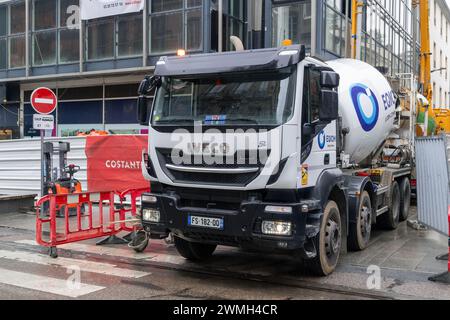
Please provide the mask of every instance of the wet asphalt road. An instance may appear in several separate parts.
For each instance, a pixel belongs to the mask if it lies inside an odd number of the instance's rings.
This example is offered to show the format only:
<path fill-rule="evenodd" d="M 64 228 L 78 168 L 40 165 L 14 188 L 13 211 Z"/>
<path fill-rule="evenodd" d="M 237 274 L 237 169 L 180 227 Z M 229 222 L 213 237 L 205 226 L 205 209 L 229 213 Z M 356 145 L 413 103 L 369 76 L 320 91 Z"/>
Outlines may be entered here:
<path fill-rule="evenodd" d="M 201 265 L 186 261 L 178 255 L 174 247 L 160 241 L 153 241 L 143 254 L 136 254 L 125 245 L 98 246 L 92 241 L 62 246 L 59 250 L 59 258 L 55 260 L 49 257 L 46 249 L 34 244 L 34 232 L 0 226 L 0 299 L 109 299 L 113 300 L 128 299 L 136 300 L 145 299 L 215 299 L 234 300 L 257 299 L 292 300 L 351 299 L 450 299 L 450 291 L 447 286 L 432 284 L 427 279 L 434 271 L 445 270 L 445 262 L 436 262 L 433 256 L 445 248 L 440 237 L 433 233 L 412 231 L 404 224 L 395 232 L 388 233 L 375 231 L 371 247 L 363 253 L 351 253 L 344 256 L 335 274 L 327 278 L 313 278 L 301 274 L 298 261 L 284 256 L 270 256 L 248 252 L 233 248 L 220 247 L 211 260 Z M 367 283 L 369 277 L 368 266 L 380 267 L 380 288 L 368 290 Z"/>

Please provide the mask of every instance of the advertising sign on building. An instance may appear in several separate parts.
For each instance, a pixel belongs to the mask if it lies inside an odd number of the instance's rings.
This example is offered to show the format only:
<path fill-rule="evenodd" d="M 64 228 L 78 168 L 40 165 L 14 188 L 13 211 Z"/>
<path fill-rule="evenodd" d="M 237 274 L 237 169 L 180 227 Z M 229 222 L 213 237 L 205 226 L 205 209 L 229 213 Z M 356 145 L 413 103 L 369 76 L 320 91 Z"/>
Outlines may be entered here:
<path fill-rule="evenodd" d="M 110 16 L 130 13 L 142 11 L 144 7 L 144 0 L 80 0 L 81 18 L 83 20 L 87 20 Z"/>

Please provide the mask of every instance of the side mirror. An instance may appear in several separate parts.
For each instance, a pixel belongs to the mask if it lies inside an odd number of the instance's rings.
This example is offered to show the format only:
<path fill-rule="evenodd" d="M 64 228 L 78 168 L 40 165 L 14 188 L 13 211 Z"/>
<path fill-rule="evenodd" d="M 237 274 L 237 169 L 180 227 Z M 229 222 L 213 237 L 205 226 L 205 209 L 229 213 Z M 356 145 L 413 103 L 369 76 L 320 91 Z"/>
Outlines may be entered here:
<path fill-rule="evenodd" d="M 340 76 L 336 72 L 329 70 L 321 70 L 320 82 L 321 88 L 321 106 L 319 112 L 319 117 L 322 122 L 330 122 L 338 119 L 338 93 L 336 89 L 339 87 L 340 81 Z"/>
<path fill-rule="evenodd" d="M 138 122 L 142 125 L 148 125 L 149 109 L 148 104 L 148 100 L 146 95 L 155 88 L 161 86 L 162 81 L 159 76 L 153 76 L 151 77 L 147 76 L 141 83 L 138 90 L 138 96 L 139 94 L 138 103 Z"/>
<path fill-rule="evenodd" d="M 137 101 L 138 107 L 138 121 L 140 125 L 148 125 L 148 122 L 147 122 L 149 114 L 148 101 L 148 99 L 144 96 L 142 95 L 138 97 L 138 103 Z"/>
<path fill-rule="evenodd" d="M 333 89 L 338 87 L 340 83 L 340 75 L 333 71 L 323 70 L 321 72 L 321 76 L 320 83 L 322 88 L 324 88 Z"/>
<path fill-rule="evenodd" d="M 338 111 L 338 95 L 337 91 L 325 89 L 321 89 L 321 106 L 319 112 L 319 117 L 320 121 L 325 122 L 331 122 L 338 119 L 339 116 Z"/>

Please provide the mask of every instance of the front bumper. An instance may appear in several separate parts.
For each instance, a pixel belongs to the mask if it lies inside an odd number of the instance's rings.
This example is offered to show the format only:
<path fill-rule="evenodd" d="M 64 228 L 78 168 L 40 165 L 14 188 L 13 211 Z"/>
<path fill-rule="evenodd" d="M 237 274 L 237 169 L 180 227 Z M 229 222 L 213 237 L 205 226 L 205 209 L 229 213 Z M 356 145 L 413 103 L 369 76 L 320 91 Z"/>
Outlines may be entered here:
<path fill-rule="evenodd" d="M 166 238 L 170 232 L 189 241 L 259 249 L 270 249 L 293 250 L 304 248 L 306 242 L 318 234 L 322 214 L 319 201 L 313 200 L 306 200 L 296 204 L 276 203 L 266 203 L 259 201 L 242 201 L 239 210 L 228 210 L 181 207 L 179 197 L 175 194 L 146 194 L 157 198 L 156 203 L 142 202 L 142 210 L 147 208 L 160 210 L 160 222 L 156 223 L 142 220 L 145 229 L 150 232 L 152 238 Z M 292 226 L 291 236 L 275 236 L 262 234 L 262 221 L 271 221 L 290 222 Z M 189 215 L 223 219 L 223 229 L 220 230 L 189 226 L 188 223 Z M 292 206 L 292 214 L 273 213 L 265 211 L 267 206 Z M 307 205 L 308 213 L 304 212 Z"/>

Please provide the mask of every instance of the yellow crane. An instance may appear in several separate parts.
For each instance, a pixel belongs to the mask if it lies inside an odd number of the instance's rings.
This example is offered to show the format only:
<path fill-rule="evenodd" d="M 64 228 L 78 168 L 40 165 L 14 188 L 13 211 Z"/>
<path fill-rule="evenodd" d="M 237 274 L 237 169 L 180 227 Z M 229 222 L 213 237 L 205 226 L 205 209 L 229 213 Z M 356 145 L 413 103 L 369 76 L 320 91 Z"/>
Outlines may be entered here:
<path fill-rule="evenodd" d="M 413 0 L 413 5 L 415 8 L 419 8 L 420 24 L 420 36 L 421 40 L 420 57 L 420 72 L 419 81 L 422 93 L 426 100 L 419 99 L 417 114 L 418 114 L 418 123 L 423 123 L 424 127 L 422 130 L 418 127 L 417 132 L 418 135 L 424 135 L 433 134 L 437 131 L 436 124 L 436 116 L 433 109 L 433 88 L 431 80 L 431 56 L 432 56 L 430 40 L 430 23 L 429 0 Z"/>

